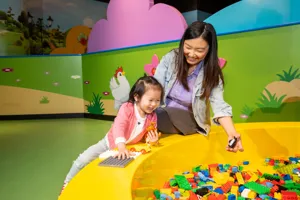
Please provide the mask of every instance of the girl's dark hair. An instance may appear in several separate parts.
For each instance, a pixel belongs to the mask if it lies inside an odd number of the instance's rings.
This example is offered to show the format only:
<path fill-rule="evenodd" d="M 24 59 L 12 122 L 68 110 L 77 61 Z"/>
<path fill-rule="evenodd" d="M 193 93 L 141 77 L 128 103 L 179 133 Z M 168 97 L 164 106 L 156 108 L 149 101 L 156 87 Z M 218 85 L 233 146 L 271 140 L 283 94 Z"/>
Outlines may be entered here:
<path fill-rule="evenodd" d="M 139 78 L 136 82 L 131 89 L 129 96 L 129 98 L 128 102 L 134 103 L 135 101 L 134 97 L 137 95 L 140 99 L 142 97 L 149 87 L 154 87 L 159 90 L 161 91 L 161 96 L 160 100 L 162 101 L 164 96 L 164 90 L 161 84 L 152 76 L 144 76 L 140 78 Z"/>
<path fill-rule="evenodd" d="M 221 69 L 219 65 L 218 52 L 218 48 L 216 32 L 214 28 L 211 24 L 203 22 L 197 21 L 191 24 L 185 31 L 181 39 L 178 52 L 176 58 L 176 64 L 178 72 L 177 74 L 177 78 L 181 83 L 185 89 L 189 91 L 187 80 L 188 71 L 189 67 L 184 54 L 184 44 L 185 40 L 195 39 L 200 37 L 207 42 L 209 46 L 208 52 L 204 60 L 204 76 L 202 88 L 203 89 L 203 93 L 200 98 L 204 98 L 208 99 L 213 88 L 219 84 L 219 80 L 221 79 L 224 85 L 224 78 Z"/>

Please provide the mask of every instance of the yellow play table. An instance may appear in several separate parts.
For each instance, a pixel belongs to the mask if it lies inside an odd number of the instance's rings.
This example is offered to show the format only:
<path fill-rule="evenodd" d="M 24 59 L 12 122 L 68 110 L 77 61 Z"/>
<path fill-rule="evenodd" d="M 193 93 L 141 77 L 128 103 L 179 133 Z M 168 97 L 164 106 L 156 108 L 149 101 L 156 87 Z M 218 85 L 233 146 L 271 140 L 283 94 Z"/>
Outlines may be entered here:
<path fill-rule="evenodd" d="M 153 148 L 151 152 L 140 156 L 125 168 L 120 168 L 98 167 L 99 158 L 89 164 L 80 172 L 74 178 L 65 189 L 59 199 L 60 200 L 137 200 L 148 199 L 153 189 L 160 188 L 163 186 L 164 182 L 169 180 L 174 174 L 189 171 L 194 167 L 200 164 L 222 163 L 237 164 L 237 162 L 246 160 L 250 161 L 251 167 L 256 166 L 260 169 L 263 170 L 260 166 L 266 157 L 282 157 L 293 156 L 300 153 L 300 122 L 280 122 L 276 123 L 247 123 L 236 124 L 236 128 L 242 136 L 243 143 L 245 150 L 243 153 L 230 153 L 225 150 L 227 143 L 227 138 L 222 128 L 214 126 L 209 136 L 207 137 L 197 134 L 188 136 L 174 135 L 163 135 L 161 141 L 161 146 Z M 141 146 L 141 144 L 135 146 Z"/>

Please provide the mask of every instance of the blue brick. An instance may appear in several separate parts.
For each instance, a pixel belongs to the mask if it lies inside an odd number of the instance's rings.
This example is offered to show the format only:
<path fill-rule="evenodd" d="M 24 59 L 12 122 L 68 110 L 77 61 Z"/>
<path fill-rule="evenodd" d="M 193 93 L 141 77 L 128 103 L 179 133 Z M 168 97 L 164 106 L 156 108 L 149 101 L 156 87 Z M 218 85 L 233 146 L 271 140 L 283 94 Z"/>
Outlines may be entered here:
<path fill-rule="evenodd" d="M 245 161 L 244 160 L 243 165 L 248 165 L 249 163 L 249 161 Z"/>
<path fill-rule="evenodd" d="M 236 200 L 236 196 L 232 194 L 228 195 L 228 200 Z"/>
<path fill-rule="evenodd" d="M 272 186 L 274 185 L 270 182 L 266 182 L 266 186 L 270 188 L 274 187 Z"/>
<path fill-rule="evenodd" d="M 217 188 L 213 191 L 219 194 L 223 194 L 224 193 L 222 189 L 219 187 Z"/>

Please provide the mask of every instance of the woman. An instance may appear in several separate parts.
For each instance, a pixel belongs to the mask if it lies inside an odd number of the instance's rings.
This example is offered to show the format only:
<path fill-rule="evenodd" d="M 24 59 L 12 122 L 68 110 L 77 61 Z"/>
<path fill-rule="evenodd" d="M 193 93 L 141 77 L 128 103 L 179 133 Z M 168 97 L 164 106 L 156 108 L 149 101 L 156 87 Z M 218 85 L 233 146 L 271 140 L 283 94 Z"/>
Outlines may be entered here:
<path fill-rule="evenodd" d="M 224 129 L 228 136 L 228 141 L 237 137 L 237 142 L 234 148 L 227 147 L 227 151 L 243 151 L 240 135 L 235 129 L 232 120 L 232 107 L 226 103 L 223 98 L 223 87 L 224 81 L 222 71 L 219 65 L 216 33 L 214 28 L 211 24 L 197 21 L 191 24 L 186 30 L 180 42 L 179 48 L 171 51 L 162 58 L 160 63 L 157 67 L 154 77 L 163 85 L 165 91 L 164 104 L 161 108 L 157 109 L 158 123 L 158 128 L 161 132 L 168 133 L 180 133 L 185 135 L 197 132 L 206 135 L 210 132 L 210 104 L 214 113 L 213 120 L 216 124 L 221 125 Z"/>

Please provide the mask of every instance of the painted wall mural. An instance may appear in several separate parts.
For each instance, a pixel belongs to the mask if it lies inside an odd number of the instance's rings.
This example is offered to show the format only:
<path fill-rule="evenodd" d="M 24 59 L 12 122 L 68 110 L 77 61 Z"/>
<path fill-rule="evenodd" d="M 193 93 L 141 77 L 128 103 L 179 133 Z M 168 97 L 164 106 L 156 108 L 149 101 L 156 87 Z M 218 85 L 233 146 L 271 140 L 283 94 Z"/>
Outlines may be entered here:
<path fill-rule="evenodd" d="M 90 31 L 96 21 L 106 17 L 106 13 L 107 3 L 85 0 L 27 0 L 25 1 L 19 0 L 13 1 L 0 1 L 0 41 L 1 45 L 0 50 L 0 56 L 25 55 L 37 55 L 60 54 L 81 54 L 86 52 L 87 43 Z"/>
<path fill-rule="evenodd" d="M 177 10 L 172 7 L 165 4 L 156 4 L 155 6 L 153 1 L 145 0 L 129 0 L 125 1 L 121 0 L 111 0 L 107 9 L 107 19 L 99 19 L 94 26 L 91 32 L 88 47 L 88 52 L 95 52 L 105 50 L 115 49 L 146 44 L 150 44 L 155 43 L 180 39 L 187 25 L 187 24 L 182 14 Z"/>
<path fill-rule="evenodd" d="M 231 5 L 210 16 L 203 21 L 205 21 L 214 25 L 218 34 L 225 34 L 237 32 L 243 32 L 248 31 L 268 28 L 286 25 L 296 24 L 300 22 L 300 16 L 298 13 L 298 9 L 300 6 L 300 1 L 298 0 L 242 0 Z"/>
<path fill-rule="evenodd" d="M 0 115 L 31 114 L 71 113 L 84 112 L 99 115 L 116 115 L 119 101 L 128 97 L 129 90 L 138 77 L 145 75 L 153 75 L 157 66 L 163 55 L 178 46 L 179 41 L 108 51 L 80 55 L 79 49 L 86 50 L 94 30 L 85 25 L 66 27 L 68 31 L 64 44 L 53 49 L 49 53 L 57 51 L 62 53 L 71 52 L 78 54 L 71 56 L 52 56 L 10 57 L 0 58 L 0 92 L 5 95 L 0 101 Z M 219 61 L 225 76 L 226 83 L 225 87 L 224 98 L 233 108 L 234 122 L 275 121 L 289 121 L 300 120 L 299 108 L 300 96 L 299 91 L 300 69 L 300 25 L 294 24 L 289 26 L 279 27 L 248 32 L 243 32 L 245 27 L 240 27 L 242 32 L 219 36 Z M 236 19 L 245 20 L 249 22 L 255 20 L 256 16 L 250 16 L 246 15 L 231 16 L 234 24 Z M 256 6 L 257 12 L 270 12 L 270 9 L 279 13 L 277 7 L 261 8 L 261 4 Z M 125 43 L 119 42 L 120 46 L 114 41 L 105 47 L 109 49 L 122 47 Z M 215 20 L 216 29 L 223 33 L 218 24 L 217 19 L 214 15 L 206 20 Z M 110 23 L 110 17 L 105 22 L 99 18 L 94 22 Z M 217 17 L 226 12 L 227 8 L 215 14 Z M 283 5 L 287 8 L 292 4 L 293 0 Z M 274 15 L 270 15 L 270 23 L 274 22 Z M 247 5 L 251 2 L 246 0 L 232 6 L 239 4 L 243 2 Z M 72 46 L 73 41 L 77 41 L 79 46 Z M 140 44 L 148 43 L 146 40 L 139 40 Z M 149 10 L 160 8 L 155 5 Z M 184 23 L 177 21 L 181 28 Z M 289 12 L 295 18 L 295 12 Z M 134 41 L 126 44 L 134 45 Z M 164 6 L 168 10 L 170 6 Z M 229 5 L 228 10 L 233 9 Z M 123 16 L 125 22 L 127 16 Z M 277 2 L 288 2 L 283 0 Z M 119 5 L 124 8 L 124 4 Z M 230 32 L 230 28 L 225 30 Z"/>
<path fill-rule="evenodd" d="M 88 40 L 91 30 L 92 29 L 86 26 L 80 25 L 78 26 L 73 27 L 66 33 L 65 44 L 64 43 L 63 47 L 57 47 L 53 45 L 50 54 L 83 54 L 87 52 L 87 46 Z"/>
<path fill-rule="evenodd" d="M 79 56 L 66 56 L 62 57 L 57 57 L 53 58 L 47 57 L 11 58 L 0 58 L 0 92 L 2 96 L 0 99 L 0 115 L 14 115 L 37 114 L 71 113 L 82 113 L 84 109 L 84 104 L 88 104 L 82 99 L 83 93 L 81 57 Z"/>
<path fill-rule="evenodd" d="M 264 89 L 256 103 L 256 108 L 250 107 L 246 105 L 242 111 L 241 118 L 245 118 L 247 122 L 264 121 L 287 121 L 300 120 L 300 115 L 296 111 L 300 109 L 300 75 L 299 68 L 294 68 L 294 70 L 292 65 L 288 70 L 284 70 L 280 73 L 276 74 L 278 79 L 266 85 Z"/>
<path fill-rule="evenodd" d="M 131 87 L 125 75 L 125 72 L 122 67 L 119 67 L 115 72 L 114 76 L 111 78 L 109 86 L 113 97 L 114 97 L 114 103 L 115 101 L 114 107 L 117 111 L 119 109 L 122 103 L 129 99 L 129 95 Z"/>
<path fill-rule="evenodd" d="M 151 63 L 147 64 L 144 65 L 144 69 L 146 73 L 146 75 L 151 76 L 153 76 L 155 74 L 156 68 L 160 61 L 159 60 L 158 56 L 155 53 L 152 57 Z"/>
<path fill-rule="evenodd" d="M 15 0 L 13 1 L 0 1 L 0 40 L 1 44 L 0 51 L 0 56 L 29 55 L 66 54 L 82 54 L 87 52 L 87 43 L 90 33 L 93 27 L 92 38 L 92 42 L 101 35 L 102 41 L 96 40 L 95 44 L 91 43 L 89 52 L 110 48 L 128 47 L 128 45 L 139 45 L 143 43 L 163 42 L 170 39 L 178 39 L 184 27 L 196 20 L 203 20 L 211 15 L 206 12 L 197 10 L 197 3 L 188 1 L 183 4 L 172 0 L 165 1 L 157 0 L 153 1 L 143 0 L 131 0 L 125 1 L 115 0 L 111 0 L 109 5 L 107 1 L 95 0 Z M 133 32 L 144 37 L 131 37 Z M 149 23 L 142 23 L 150 19 Z M 112 39 L 113 35 L 118 38 Z M 118 37 L 121 33 L 123 37 Z"/>

